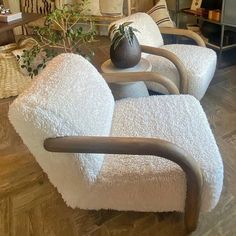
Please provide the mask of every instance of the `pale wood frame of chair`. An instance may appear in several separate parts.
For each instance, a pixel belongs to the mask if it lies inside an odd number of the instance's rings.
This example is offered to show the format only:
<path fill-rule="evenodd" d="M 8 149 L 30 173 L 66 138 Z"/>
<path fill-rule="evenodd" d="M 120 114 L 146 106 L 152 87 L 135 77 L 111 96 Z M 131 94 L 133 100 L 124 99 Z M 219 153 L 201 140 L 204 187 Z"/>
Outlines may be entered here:
<path fill-rule="evenodd" d="M 170 60 L 176 67 L 179 73 L 180 79 L 180 93 L 183 94 L 187 94 L 188 92 L 189 81 L 188 80 L 185 66 L 183 64 L 179 58 L 173 53 L 165 49 L 158 48 L 146 46 L 142 45 L 141 47 L 143 52 L 147 53 L 164 57 Z M 203 39 L 196 33 L 192 31 L 187 29 L 171 28 L 164 27 L 160 27 L 159 29 L 162 35 L 163 34 L 179 36 L 183 36 L 192 39 L 197 45 L 202 47 L 206 47 L 206 45 Z"/>
<path fill-rule="evenodd" d="M 171 28 L 164 27 L 160 27 L 159 29 L 162 35 L 163 34 L 179 36 L 183 36 L 191 39 L 196 42 L 197 45 L 202 47 L 206 47 L 206 45 L 203 39 L 196 33 L 192 31 L 187 29 Z"/>
<path fill-rule="evenodd" d="M 159 56 L 163 57 L 171 61 L 175 66 L 179 74 L 180 84 L 180 89 L 179 89 L 181 94 L 187 94 L 188 92 L 188 85 L 189 81 L 188 81 L 186 69 L 184 65 L 178 57 L 173 53 L 165 49 L 159 48 L 143 45 L 141 45 L 141 48 L 142 52 Z M 173 81 L 172 83 L 174 84 Z"/>
<path fill-rule="evenodd" d="M 118 73 L 102 73 L 103 78 L 105 79 L 107 83 L 118 83 L 127 82 L 145 81 L 149 81 L 156 82 L 163 85 L 167 90 L 170 94 L 180 94 L 179 90 L 175 84 L 170 80 L 162 75 L 156 72 L 129 72 L 123 73 L 125 72 L 122 72 Z"/>
<path fill-rule="evenodd" d="M 163 57 L 171 61 L 175 66 L 179 74 L 180 82 L 180 89 L 177 88 L 177 87 L 171 80 L 157 72 L 144 72 L 112 73 L 104 73 L 102 74 L 105 79 L 108 83 L 126 82 L 143 81 L 149 81 L 156 82 L 163 85 L 167 90 L 170 94 L 183 94 L 187 93 L 188 89 L 188 81 L 186 69 L 184 65 L 178 57 L 173 53 L 165 49 L 157 48 L 149 46 L 143 45 L 141 45 L 141 51 L 144 53 L 151 54 Z"/>
<path fill-rule="evenodd" d="M 100 137 L 84 136 L 82 137 L 59 137 L 46 139 L 44 142 L 44 148 L 48 151 L 54 152 L 75 153 L 93 153 L 116 154 L 143 155 L 151 155 L 165 158 L 174 162 L 180 166 L 186 174 L 187 190 L 185 202 L 185 224 L 187 233 L 196 230 L 201 204 L 202 178 L 202 174 L 197 162 L 189 156 L 189 154 L 175 144 L 156 138 L 117 137 Z M 158 73 L 148 72 L 143 73 L 121 73 L 103 74 L 103 75 L 107 82 L 131 82 L 145 80 L 155 81 L 161 83 L 171 92 L 178 94 L 177 88 L 171 80 L 167 80 Z"/>

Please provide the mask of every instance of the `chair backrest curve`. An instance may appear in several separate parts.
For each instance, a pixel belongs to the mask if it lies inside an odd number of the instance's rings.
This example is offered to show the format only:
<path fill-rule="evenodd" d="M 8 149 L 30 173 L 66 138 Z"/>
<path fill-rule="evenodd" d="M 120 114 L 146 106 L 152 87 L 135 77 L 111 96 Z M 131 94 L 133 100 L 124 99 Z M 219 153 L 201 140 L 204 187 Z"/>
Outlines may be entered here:
<path fill-rule="evenodd" d="M 77 178 L 85 178 L 87 183 L 95 181 L 103 162 L 103 155 L 89 154 L 57 154 L 47 152 L 42 145 L 45 139 L 51 137 L 76 135 L 81 136 L 107 136 L 110 134 L 114 105 L 114 99 L 110 90 L 105 81 L 95 68 L 86 60 L 79 55 L 69 54 L 62 54 L 54 58 L 34 81 L 31 87 L 17 98 L 10 107 L 9 112 L 9 117 L 11 122 L 21 137 L 23 141 L 52 181 L 54 185 L 63 182 L 65 186 L 70 184 L 70 175 L 74 174 L 69 172 L 69 166 L 77 167 Z"/>
<path fill-rule="evenodd" d="M 157 25 L 153 19 L 147 14 L 145 13 L 139 12 L 129 16 L 116 21 L 110 24 L 109 29 L 109 31 L 114 24 L 118 26 L 125 22 L 134 22 L 130 25 L 135 28 L 140 32 L 135 32 L 136 37 L 137 37 L 140 44 L 155 47 L 159 47 L 164 45 L 163 39 L 159 29 Z M 111 33 L 111 40 L 113 36 Z"/>

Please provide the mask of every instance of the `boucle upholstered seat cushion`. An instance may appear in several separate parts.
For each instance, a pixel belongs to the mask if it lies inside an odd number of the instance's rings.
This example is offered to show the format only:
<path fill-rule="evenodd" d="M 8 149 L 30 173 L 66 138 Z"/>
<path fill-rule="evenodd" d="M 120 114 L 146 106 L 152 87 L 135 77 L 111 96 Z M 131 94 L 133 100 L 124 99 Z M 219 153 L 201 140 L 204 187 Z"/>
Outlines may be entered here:
<path fill-rule="evenodd" d="M 214 75 L 216 67 L 217 57 L 215 52 L 212 49 L 191 45 L 173 44 L 171 45 L 166 45 L 159 47 L 175 53 L 185 66 L 187 71 L 187 75 L 189 82 L 189 86 L 188 93 L 194 96 L 199 100 L 203 97 Z M 152 70 L 160 73 L 170 79 L 179 87 L 179 76 L 176 68 L 173 63 L 166 59 L 165 58 L 153 55 L 148 55 L 147 58 L 152 64 Z M 166 89 L 162 86 L 154 82 L 147 82 L 147 86 L 150 90 L 157 91 L 163 93 L 167 93 Z"/>
<path fill-rule="evenodd" d="M 165 96 L 154 96 L 145 98 L 125 99 L 116 102 L 112 127 L 112 136 L 121 136 L 156 137 L 173 142 L 184 149 L 198 162 L 203 173 L 203 188 L 202 211 L 207 211 L 214 208 L 219 199 L 222 188 L 223 178 L 223 169 L 221 157 L 204 113 L 200 104 L 194 97 L 187 95 L 173 96 L 167 95 Z M 105 155 L 104 162 L 96 182 L 82 190 L 87 197 L 83 199 L 78 199 L 74 205 L 92 209 L 109 208 L 121 210 L 154 211 L 184 211 L 186 188 L 185 176 L 182 170 L 174 163 L 165 159 L 148 156 L 114 155 Z"/>

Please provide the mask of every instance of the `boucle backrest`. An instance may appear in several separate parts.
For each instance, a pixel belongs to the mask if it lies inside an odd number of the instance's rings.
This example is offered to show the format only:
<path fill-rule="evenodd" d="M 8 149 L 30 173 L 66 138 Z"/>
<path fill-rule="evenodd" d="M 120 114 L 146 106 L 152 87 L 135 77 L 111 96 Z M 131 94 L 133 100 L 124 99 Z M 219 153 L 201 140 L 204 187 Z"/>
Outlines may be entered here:
<path fill-rule="evenodd" d="M 159 47 L 164 45 L 162 36 L 157 25 L 152 18 L 148 14 L 139 12 L 129 16 L 116 21 L 110 24 L 109 29 L 110 31 L 111 26 L 115 25 L 114 24 L 118 26 L 125 22 L 134 22 L 130 25 L 135 28 L 140 32 L 135 32 L 136 37 L 137 37 L 140 44 L 155 47 Z M 111 35 L 111 39 L 113 37 L 112 33 Z"/>
<path fill-rule="evenodd" d="M 35 78 L 31 87 L 16 99 L 10 107 L 9 116 L 11 122 L 31 152 L 44 170 L 49 176 L 50 180 L 57 186 L 57 182 L 65 181 L 66 165 L 73 165 L 73 168 L 78 168 L 79 172 L 78 177 L 82 177 L 89 181 L 95 180 L 103 162 L 103 155 L 89 154 L 61 154 L 48 152 L 43 148 L 43 143 L 46 138 L 61 136 L 109 136 L 111 126 L 114 104 L 114 99 L 110 90 L 105 81 L 95 68 L 86 60 L 82 57 L 78 55 L 68 53 L 59 55 L 53 59 L 39 76 Z"/>

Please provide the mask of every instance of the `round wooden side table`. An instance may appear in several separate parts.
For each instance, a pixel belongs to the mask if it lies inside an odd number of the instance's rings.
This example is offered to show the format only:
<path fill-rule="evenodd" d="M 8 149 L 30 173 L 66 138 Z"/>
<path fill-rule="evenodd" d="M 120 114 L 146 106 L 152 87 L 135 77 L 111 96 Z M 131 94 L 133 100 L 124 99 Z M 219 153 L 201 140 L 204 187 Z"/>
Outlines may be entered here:
<path fill-rule="evenodd" d="M 116 100 L 129 97 L 144 97 L 149 96 L 149 94 L 146 86 L 144 82 L 143 81 L 140 81 L 136 82 L 132 82 L 110 83 L 109 85 L 112 91 L 113 95 Z M 140 62 L 135 66 L 131 68 L 124 69 L 118 68 L 114 66 L 110 59 L 106 61 L 102 64 L 101 69 L 103 73 L 134 72 L 144 72 L 151 71 L 152 67 L 151 63 L 147 60 L 145 58 L 141 58 Z"/>

